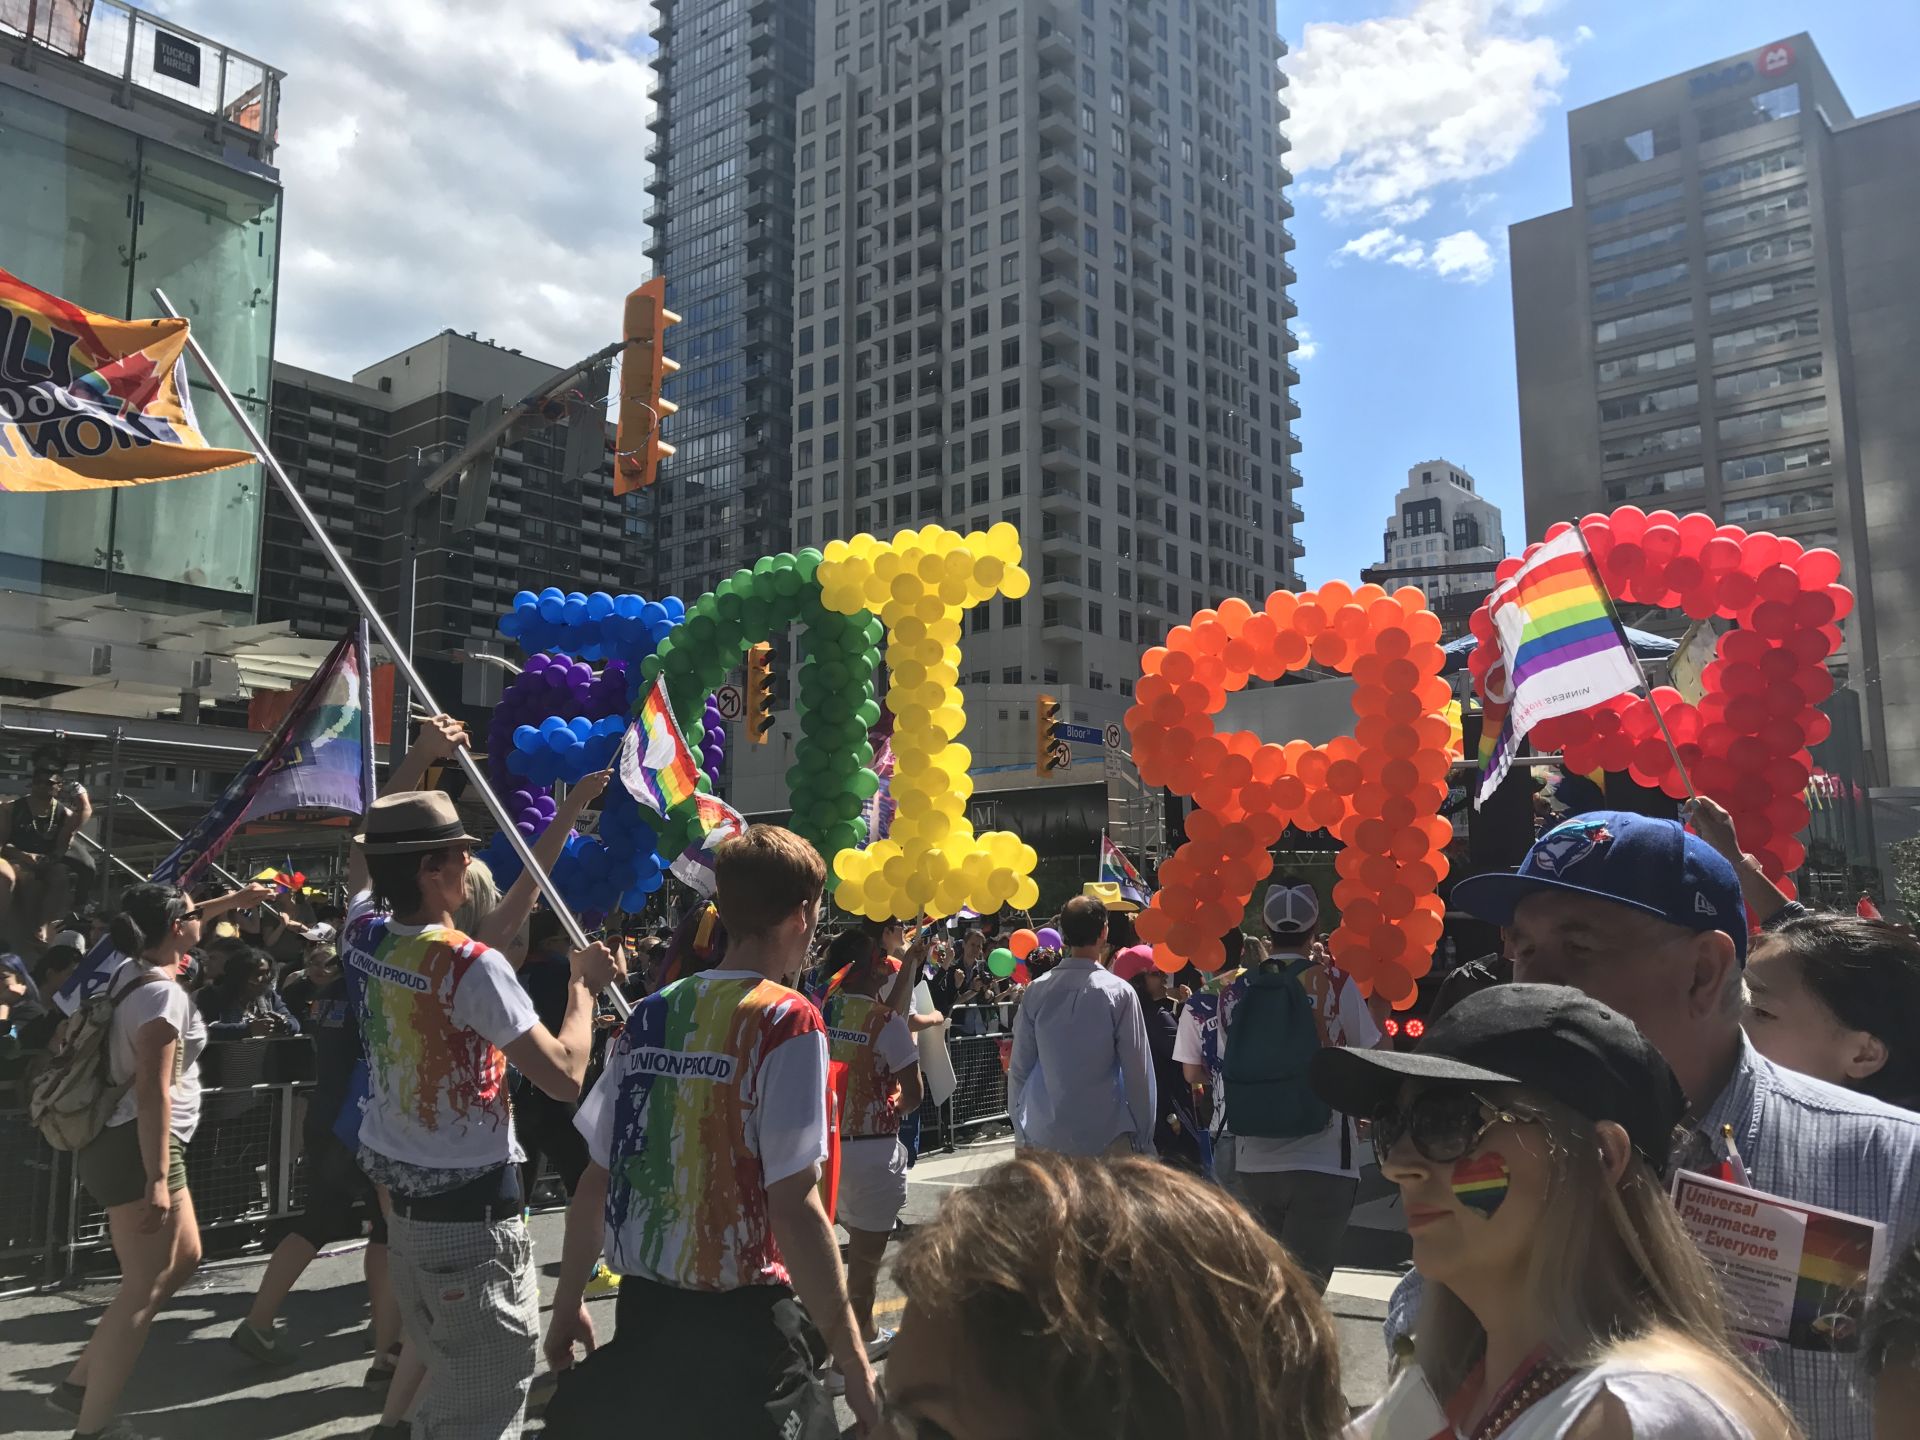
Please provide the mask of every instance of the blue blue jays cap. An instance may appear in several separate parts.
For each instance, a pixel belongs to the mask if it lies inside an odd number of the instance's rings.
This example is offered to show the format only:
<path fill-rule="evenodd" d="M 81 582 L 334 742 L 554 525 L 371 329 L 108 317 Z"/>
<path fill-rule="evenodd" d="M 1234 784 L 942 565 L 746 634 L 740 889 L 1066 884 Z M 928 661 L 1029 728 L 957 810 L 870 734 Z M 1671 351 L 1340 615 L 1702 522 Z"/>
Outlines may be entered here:
<path fill-rule="evenodd" d="M 1535 894 L 1554 892 L 1585 896 L 1618 904 L 1697 932 L 1720 930 L 1733 939 L 1739 961 L 1745 963 L 1749 930 L 1737 875 L 1727 859 L 1676 821 L 1614 811 L 1592 811 L 1556 825 L 1537 840 L 1517 872 L 1474 875 L 1456 884 L 1452 903 L 1490 924 L 1509 925 L 1519 903 Z"/>

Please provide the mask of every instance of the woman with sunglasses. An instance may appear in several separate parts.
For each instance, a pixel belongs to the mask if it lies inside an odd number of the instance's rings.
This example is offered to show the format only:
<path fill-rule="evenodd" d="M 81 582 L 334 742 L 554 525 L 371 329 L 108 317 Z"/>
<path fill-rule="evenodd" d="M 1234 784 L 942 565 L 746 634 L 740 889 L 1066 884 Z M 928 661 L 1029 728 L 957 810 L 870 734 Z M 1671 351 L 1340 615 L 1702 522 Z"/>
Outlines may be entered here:
<path fill-rule="evenodd" d="M 1325 1050 L 1313 1061 L 1313 1086 L 1334 1107 L 1370 1121 L 1383 1174 L 1400 1187 L 1416 1266 L 1427 1283 L 1410 1367 L 1381 1405 L 1355 1423 L 1354 1436 L 1367 1437 L 1389 1406 L 1437 1403 L 1451 1432 L 1469 1440 L 1650 1440 L 1789 1440 L 1800 1433 L 1784 1406 L 1738 1361 L 1728 1339 L 1717 1283 L 1681 1224 L 1661 1182 L 1686 1101 L 1667 1065 L 1633 1024 L 1580 992 L 1564 987 L 1510 984 L 1469 996 L 1436 1022 L 1416 1052 Z"/>
<path fill-rule="evenodd" d="M 185 1148 L 197 1128 L 201 1105 L 197 1060 L 207 1040 L 206 1026 L 178 975 L 182 959 L 199 940 L 203 921 L 240 906 L 254 904 L 271 891 L 259 885 L 197 904 L 171 885 L 141 884 L 126 889 L 108 930 L 115 948 L 129 958 L 107 983 L 115 1005 L 106 1047 L 111 1082 L 128 1087 L 100 1135 L 75 1156 L 79 1178 L 105 1213 L 122 1280 L 80 1359 L 49 1399 L 55 1408 L 77 1415 L 76 1437 L 108 1436 L 134 1440 L 134 1431 L 111 1419 L 157 1308 L 196 1270 L 202 1252 L 192 1200 L 186 1187 Z"/>

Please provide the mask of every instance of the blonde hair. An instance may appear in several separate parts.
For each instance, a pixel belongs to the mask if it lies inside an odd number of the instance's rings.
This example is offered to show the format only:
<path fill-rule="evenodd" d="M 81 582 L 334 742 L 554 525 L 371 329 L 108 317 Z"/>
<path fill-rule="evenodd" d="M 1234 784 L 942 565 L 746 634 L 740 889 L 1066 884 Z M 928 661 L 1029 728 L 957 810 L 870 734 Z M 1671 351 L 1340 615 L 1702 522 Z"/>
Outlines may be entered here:
<path fill-rule="evenodd" d="M 788 829 L 755 823 L 743 834 L 724 842 L 714 851 L 715 907 L 731 941 L 753 938 L 766 932 L 804 906 L 810 906 L 820 899 L 827 873 L 825 863 L 811 843 Z"/>
<path fill-rule="evenodd" d="M 1539 1340 L 1567 1362 L 1586 1367 L 1615 1361 L 1690 1378 L 1760 1440 L 1796 1440 L 1802 1432 L 1773 1392 L 1742 1363 L 1729 1338 L 1718 1282 L 1690 1238 L 1652 1168 L 1638 1153 L 1631 1153 L 1618 1186 L 1607 1183 L 1592 1122 L 1534 1092 L 1522 1092 L 1523 1103 L 1543 1118 L 1552 1160 L 1547 1197 L 1530 1247 L 1526 1284 L 1532 1310 L 1546 1318 Z M 1429 1284 L 1415 1334 L 1414 1356 L 1441 1396 L 1456 1392 L 1482 1354 L 1486 1336 L 1478 1319 L 1446 1286 Z"/>
<path fill-rule="evenodd" d="M 948 1318 L 964 1338 L 976 1368 L 1033 1420 L 1034 1431 L 1066 1440 L 1164 1440 L 1172 1435 L 1337 1440 L 1349 1418 L 1339 1379 L 1339 1348 L 1331 1317 L 1311 1281 L 1274 1239 L 1220 1188 L 1146 1158 L 1105 1161 L 1024 1150 L 945 1202 L 935 1223 L 919 1227 L 900 1250 L 892 1272 L 909 1305 L 909 1325 L 925 1314 Z"/>
<path fill-rule="evenodd" d="M 502 896 L 489 866 L 476 856 L 469 860 L 464 880 L 465 898 L 453 915 L 454 928 L 464 934 L 471 934 L 499 905 Z"/>

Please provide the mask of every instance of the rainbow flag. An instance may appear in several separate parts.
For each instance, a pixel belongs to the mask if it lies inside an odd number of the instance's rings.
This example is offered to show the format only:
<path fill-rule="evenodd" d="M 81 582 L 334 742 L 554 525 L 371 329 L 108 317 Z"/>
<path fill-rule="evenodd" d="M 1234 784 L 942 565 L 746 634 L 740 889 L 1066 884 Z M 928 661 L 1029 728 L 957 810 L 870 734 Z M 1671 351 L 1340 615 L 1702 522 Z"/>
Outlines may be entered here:
<path fill-rule="evenodd" d="M 126 321 L 88 311 L 42 291 L 0 268 L 0 492 L 55 492 L 135 485 L 197 475 L 255 462 L 253 454 L 209 446 L 194 416 L 183 358 L 189 329 L 187 319 Z"/>
<path fill-rule="evenodd" d="M 673 808 L 697 795 L 701 771 L 673 711 L 663 675 L 650 687 L 622 741 L 617 769 L 622 784 L 639 805 L 666 820 Z"/>
<path fill-rule="evenodd" d="M 1480 777 L 1474 808 L 1479 808 L 1504 780 L 1519 743 L 1511 731 L 1510 693 L 1504 700 L 1491 695 L 1483 701 L 1481 727 L 1477 753 Z M 1497 668 L 1489 673 L 1489 688 L 1497 681 L 1504 685 L 1504 670 Z"/>
<path fill-rule="evenodd" d="M 1101 838 L 1099 882 L 1118 883 L 1122 897 L 1136 905 L 1144 906 L 1149 902 L 1146 882 L 1131 862 L 1103 830 Z"/>
<path fill-rule="evenodd" d="M 1511 693 L 1510 709 L 1492 758 L 1500 777 L 1522 739 L 1538 720 L 1580 711 L 1640 687 L 1643 680 L 1578 530 L 1571 530 L 1541 545 L 1511 577 L 1494 589 L 1489 604 Z M 1480 800 L 1491 793 L 1483 778 Z"/>
<path fill-rule="evenodd" d="M 723 841 L 744 834 L 750 823 L 727 802 L 707 792 L 696 792 L 693 798 L 696 839 L 670 867 L 671 873 L 705 898 L 711 899 L 717 888 L 713 859 L 714 852 Z"/>

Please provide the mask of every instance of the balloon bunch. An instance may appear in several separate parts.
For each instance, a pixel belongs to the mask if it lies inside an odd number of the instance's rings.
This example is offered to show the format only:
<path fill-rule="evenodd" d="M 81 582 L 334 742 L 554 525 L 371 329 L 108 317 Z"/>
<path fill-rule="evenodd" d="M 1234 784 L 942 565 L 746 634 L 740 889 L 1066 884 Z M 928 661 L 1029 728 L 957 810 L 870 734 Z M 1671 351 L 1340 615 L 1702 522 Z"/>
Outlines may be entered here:
<path fill-rule="evenodd" d="M 562 655 L 535 653 L 503 697 L 489 728 L 490 766 L 495 755 L 503 755 L 501 763 L 510 776 L 543 787 L 560 780 L 571 783 L 610 764 L 621 740 L 628 695 L 624 663 L 613 662 L 597 675 L 590 666 Z M 508 744 L 498 742 L 502 731 Z M 511 717 L 527 716 L 514 724 Z"/>
<path fill-rule="evenodd" d="M 702 719 L 703 733 L 699 754 L 701 767 L 711 783 L 716 786 L 720 783 L 726 750 L 726 735 L 724 721 L 717 696 L 709 695 L 706 700 Z"/>
<path fill-rule="evenodd" d="M 684 604 L 674 596 L 651 602 L 636 594 L 610 595 L 604 591 L 567 593 L 550 586 L 537 594 L 524 590 L 515 594 L 512 611 L 498 622 L 502 634 L 519 641 L 526 652 L 556 650 L 588 660 L 607 659 L 637 661 L 652 653 L 686 614 Z"/>
<path fill-rule="evenodd" d="M 741 569 L 699 599 L 641 668 L 645 683 L 662 673 L 689 744 L 704 752 L 708 713 L 702 699 L 742 657 L 749 646 L 798 622 L 803 625 L 803 658 L 795 689 L 800 735 L 788 775 L 794 828 L 828 858 L 865 840 L 860 806 L 877 788 L 866 732 L 881 714 L 873 692 L 882 628 L 866 611 L 831 612 L 821 604 L 820 551 L 762 557 L 751 570 Z M 663 853 L 678 855 L 691 838 L 689 801 L 671 817 L 661 842 Z"/>
<path fill-rule="evenodd" d="M 1759 857 L 1769 877 L 1791 893 L 1789 875 L 1805 861 L 1805 849 L 1797 837 L 1809 822 L 1805 792 L 1814 768 L 1810 750 L 1830 734 L 1830 721 L 1817 707 L 1834 689 L 1826 661 L 1841 645 L 1840 623 L 1853 609 L 1853 593 L 1838 583 L 1842 562 L 1831 549 L 1806 550 L 1794 539 L 1717 525 L 1705 514 L 1646 513 L 1629 505 L 1606 515 L 1588 515 L 1578 523 L 1609 593 L 1634 604 L 1680 608 L 1693 620 L 1719 619 L 1739 626 L 1720 635 L 1697 707 L 1666 686 L 1650 697 L 1621 696 L 1584 711 L 1539 722 L 1527 737 L 1537 750 L 1560 750 L 1569 771 L 1625 771 L 1637 782 L 1683 799 L 1689 777 L 1698 793 L 1717 799 L 1733 815 L 1744 847 Z M 1485 605 L 1470 622 L 1481 642 L 1469 662 L 1481 695 L 1506 686 Z M 1687 775 L 1683 777 L 1659 725 L 1664 717 Z M 1500 579 L 1516 570 L 1537 547 L 1502 563 Z M 1553 540 L 1570 528 L 1564 521 L 1546 533 Z"/>
<path fill-rule="evenodd" d="M 848 616 L 877 612 L 886 627 L 890 686 L 886 704 L 895 717 L 893 794 L 899 805 L 891 836 L 863 850 L 842 848 L 833 858 L 839 905 L 872 918 L 955 914 L 965 906 L 989 913 L 1008 903 L 1025 908 L 1037 903 L 1036 852 L 1010 832 L 975 833 L 965 811 L 972 792 L 971 752 L 957 740 L 966 722 L 958 683 L 962 613 L 996 595 L 1019 599 L 1030 587 L 1015 528 L 1003 521 L 982 534 L 964 535 L 936 526 L 900 531 L 889 543 L 867 534 L 829 544 L 817 571 L 825 609 Z"/>
<path fill-rule="evenodd" d="M 1410 1004 L 1441 935 L 1444 906 L 1435 892 L 1449 867 L 1443 851 L 1452 829 L 1439 815 L 1449 767 L 1448 685 L 1441 678 L 1440 626 L 1420 591 L 1329 581 L 1316 592 L 1275 591 L 1258 612 L 1238 597 L 1199 613 L 1144 655 L 1133 706 L 1125 717 L 1142 781 L 1192 798 L 1198 807 L 1186 818 L 1187 842 L 1159 868 L 1160 890 L 1136 922 L 1141 939 L 1154 945 L 1154 964 L 1169 974 L 1189 962 L 1209 972 L 1225 963 L 1221 935 L 1239 926 L 1254 889 L 1272 870 L 1271 848 L 1289 824 L 1330 830 L 1343 844 L 1333 896 L 1342 920 L 1331 941 L 1335 959 L 1368 993 L 1379 992 L 1399 1008 Z M 1354 676 L 1355 734 L 1315 747 L 1304 741 L 1267 745 L 1251 732 L 1217 733 L 1211 717 L 1252 677 L 1271 681 L 1311 663 Z"/>

